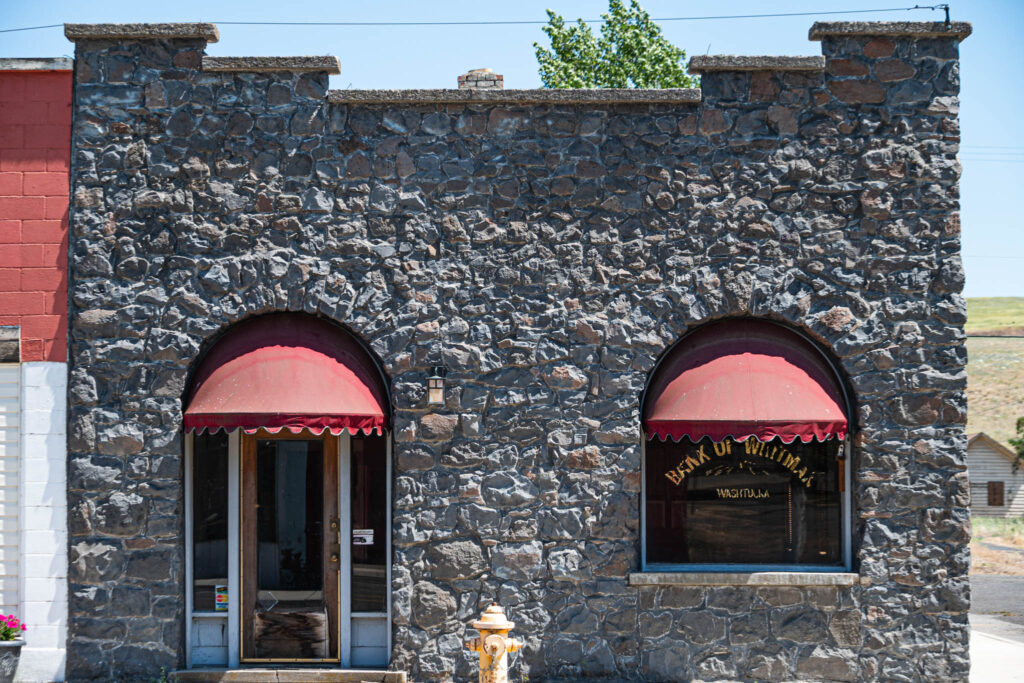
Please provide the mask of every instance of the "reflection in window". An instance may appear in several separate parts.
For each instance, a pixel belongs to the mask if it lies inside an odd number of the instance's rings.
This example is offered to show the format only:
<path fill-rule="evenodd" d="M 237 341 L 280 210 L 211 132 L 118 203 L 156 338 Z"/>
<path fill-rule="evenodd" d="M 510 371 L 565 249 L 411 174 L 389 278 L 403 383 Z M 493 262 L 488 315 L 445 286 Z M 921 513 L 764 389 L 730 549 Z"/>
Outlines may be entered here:
<path fill-rule="evenodd" d="M 228 550 L 227 546 L 228 530 L 227 516 L 228 498 L 228 436 L 225 431 L 214 434 L 197 434 L 193 436 L 193 607 L 194 611 L 226 611 L 226 602 L 216 605 L 216 595 L 218 591 L 226 598 L 228 567 Z"/>
<path fill-rule="evenodd" d="M 765 443 L 751 438 L 741 443 L 729 439 L 717 444 L 706 438 L 697 443 L 648 440 L 646 447 L 645 483 L 646 493 L 646 551 L 648 564 L 777 564 L 841 565 L 841 539 L 841 441 L 784 444 L 777 440 Z"/>
<path fill-rule="evenodd" d="M 259 440 L 257 447 L 257 499 L 258 587 L 260 591 L 283 591 L 293 598 L 299 598 L 303 591 L 311 592 L 310 599 L 317 603 L 322 600 L 323 577 L 323 449 L 321 440 Z"/>
<path fill-rule="evenodd" d="M 384 436 L 359 434 L 351 438 L 352 496 L 352 522 L 353 538 L 352 551 L 351 608 L 353 612 L 386 612 L 386 563 L 388 558 L 386 553 L 387 457 L 386 440 Z"/>

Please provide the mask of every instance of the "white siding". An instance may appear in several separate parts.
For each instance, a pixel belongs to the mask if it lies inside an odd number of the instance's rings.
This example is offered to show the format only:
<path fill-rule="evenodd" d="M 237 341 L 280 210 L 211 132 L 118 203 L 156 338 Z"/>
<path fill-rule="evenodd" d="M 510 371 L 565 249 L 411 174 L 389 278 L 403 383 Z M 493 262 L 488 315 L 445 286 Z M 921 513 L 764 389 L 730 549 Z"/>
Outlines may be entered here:
<path fill-rule="evenodd" d="M 21 546 L 20 551 L 20 602 L 19 615 L 28 625 L 16 681 L 62 681 L 64 677 L 67 610 L 66 397 L 67 364 L 52 362 L 27 362 L 21 364 L 20 399 L 21 406 L 20 511 Z"/>
<path fill-rule="evenodd" d="M 971 514 L 982 516 L 1013 517 L 1024 515 L 1024 467 L 1015 474 L 1012 470 L 1012 460 L 981 438 L 977 438 L 969 445 L 967 453 L 968 471 L 971 493 Z M 988 506 L 988 484 L 992 481 L 1004 481 L 1004 506 Z"/>
<path fill-rule="evenodd" d="M 21 441 L 21 370 L 19 364 L 0 364 L 0 613 L 22 615 L 19 609 L 19 597 L 18 584 L 20 543 L 18 494 L 19 490 Z"/>

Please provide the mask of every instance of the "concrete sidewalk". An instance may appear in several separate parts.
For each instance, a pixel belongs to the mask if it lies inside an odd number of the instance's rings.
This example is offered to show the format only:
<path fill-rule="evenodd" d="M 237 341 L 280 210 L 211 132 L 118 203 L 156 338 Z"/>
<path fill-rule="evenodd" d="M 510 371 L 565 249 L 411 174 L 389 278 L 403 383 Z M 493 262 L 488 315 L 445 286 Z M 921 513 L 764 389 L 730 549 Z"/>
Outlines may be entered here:
<path fill-rule="evenodd" d="M 970 679 L 971 683 L 1014 682 L 1024 682 L 1024 626 L 990 615 L 971 614 L 970 618 L 971 626 L 971 670 Z"/>

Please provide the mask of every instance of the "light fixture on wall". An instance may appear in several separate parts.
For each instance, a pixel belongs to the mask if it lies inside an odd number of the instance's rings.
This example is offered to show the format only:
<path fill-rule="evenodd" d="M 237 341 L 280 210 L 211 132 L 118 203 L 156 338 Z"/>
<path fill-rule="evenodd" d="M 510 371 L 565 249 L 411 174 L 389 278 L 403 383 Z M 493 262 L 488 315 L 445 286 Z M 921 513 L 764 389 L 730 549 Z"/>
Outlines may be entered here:
<path fill-rule="evenodd" d="M 445 402 L 445 378 L 447 374 L 447 368 L 443 366 L 436 366 L 432 368 L 432 373 L 427 379 L 427 405 L 432 406 L 442 406 Z"/>

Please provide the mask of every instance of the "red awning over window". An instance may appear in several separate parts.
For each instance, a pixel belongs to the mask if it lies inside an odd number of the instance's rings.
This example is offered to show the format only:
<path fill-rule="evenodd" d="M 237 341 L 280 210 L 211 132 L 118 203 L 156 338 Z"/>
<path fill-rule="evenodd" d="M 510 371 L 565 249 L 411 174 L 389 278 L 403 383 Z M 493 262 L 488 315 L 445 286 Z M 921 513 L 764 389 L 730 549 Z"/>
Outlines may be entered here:
<path fill-rule="evenodd" d="M 706 436 L 718 442 L 729 437 L 742 441 L 752 436 L 763 441 L 779 438 L 784 442 L 845 438 L 848 428 L 842 391 L 835 375 L 818 350 L 798 335 L 772 323 L 746 320 L 731 320 L 706 326 L 689 335 L 673 348 L 657 369 L 648 389 L 644 409 L 644 426 L 649 438 L 678 440 L 685 436 L 696 442 Z"/>
<path fill-rule="evenodd" d="M 380 433 L 387 425 L 387 396 L 382 377 L 372 358 L 350 334 L 328 322 L 302 314 L 281 313 L 258 317 L 241 323 L 227 332 L 202 360 L 193 378 L 187 397 L 184 421 L 186 431 L 243 429 L 248 434 L 263 428 L 275 433 L 285 428 L 295 433 L 307 429 L 320 435 L 326 428 L 336 435 L 344 430 Z"/>

